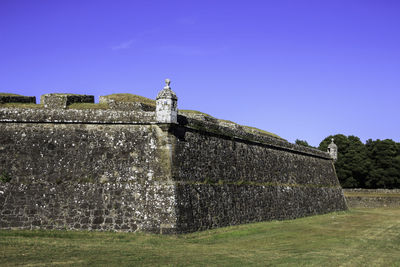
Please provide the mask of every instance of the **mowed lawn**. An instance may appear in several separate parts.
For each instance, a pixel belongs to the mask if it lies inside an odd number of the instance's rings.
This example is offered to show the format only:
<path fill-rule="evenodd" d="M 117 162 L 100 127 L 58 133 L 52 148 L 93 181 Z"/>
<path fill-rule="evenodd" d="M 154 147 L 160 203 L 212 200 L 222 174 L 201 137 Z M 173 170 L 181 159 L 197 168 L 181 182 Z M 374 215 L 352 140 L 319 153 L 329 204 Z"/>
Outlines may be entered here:
<path fill-rule="evenodd" d="M 278 221 L 250 224 L 230 227 L 190 234 L 175 236 L 164 236 L 139 233 L 90 232 L 78 231 L 38 231 L 4 230 L 0 231 L 0 265 L 5 266 L 23 265 L 28 266 L 88 266 L 186 266 L 190 265 L 207 266 L 280 266 L 400 266 L 400 208 L 382 208 L 380 209 L 352 209 L 346 212 L 333 213 L 286 221 Z"/>

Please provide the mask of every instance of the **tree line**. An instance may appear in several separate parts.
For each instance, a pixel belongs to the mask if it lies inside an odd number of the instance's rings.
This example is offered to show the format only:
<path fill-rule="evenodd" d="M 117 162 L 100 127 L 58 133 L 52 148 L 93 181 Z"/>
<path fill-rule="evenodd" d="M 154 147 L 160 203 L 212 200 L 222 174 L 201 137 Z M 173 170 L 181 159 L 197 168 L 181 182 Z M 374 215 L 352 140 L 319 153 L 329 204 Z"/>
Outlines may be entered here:
<path fill-rule="evenodd" d="M 344 188 L 400 188 L 400 144 L 390 139 L 381 140 L 379 139 L 376 140 L 368 139 L 365 144 L 356 136 L 346 136 L 341 134 L 327 136 L 319 145 L 318 150 L 326 151 L 333 137 L 335 143 L 338 147 L 338 158 L 335 164 L 336 171 L 339 181 Z M 311 147 L 305 140 L 296 140 L 296 144 Z"/>

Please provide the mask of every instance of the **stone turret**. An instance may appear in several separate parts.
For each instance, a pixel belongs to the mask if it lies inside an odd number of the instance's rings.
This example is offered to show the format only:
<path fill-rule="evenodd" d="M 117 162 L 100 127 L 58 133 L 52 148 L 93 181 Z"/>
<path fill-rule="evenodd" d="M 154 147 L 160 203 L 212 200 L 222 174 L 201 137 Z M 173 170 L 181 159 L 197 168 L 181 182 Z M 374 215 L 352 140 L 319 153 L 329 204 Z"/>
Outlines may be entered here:
<path fill-rule="evenodd" d="M 170 85 L 170 81 L 171 80 L 167 79 L 165 81 L 166 85 L 158 94 L 156 100 L 156 118 L 157 122 L 162 123 L 177 123 L 177 101 L 178 99 L 176 95 L 171 89 Z"/>
<path fill-rule="evenodd" d="M 331 142 L 328 147 L 328 151 L 327 151 L 330 155 L 333 160 L 336 161 L 337 159 L 337 150 L 338 152 L 337 146 L 334 142 L 334 140 L 332 137 Z"/>

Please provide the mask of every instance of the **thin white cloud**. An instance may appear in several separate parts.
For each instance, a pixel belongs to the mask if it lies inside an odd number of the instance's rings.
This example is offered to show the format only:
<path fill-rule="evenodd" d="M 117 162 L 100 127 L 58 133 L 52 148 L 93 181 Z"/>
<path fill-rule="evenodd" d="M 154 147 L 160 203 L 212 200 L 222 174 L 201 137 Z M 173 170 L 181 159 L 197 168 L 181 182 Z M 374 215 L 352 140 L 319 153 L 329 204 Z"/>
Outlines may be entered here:
<path fill-rule="evenodd" d="M 167 53 L 179 55 L 190 56 L 218 54 L 221 53 L 225 52 L 230 49 L 229 48 L 228 46 L 209 48 L 209 49 L 203 47 L 193 46 L 171 45 L 166 45 L 164 46 L 160 46 L 159 45 L 158 50 L 162 52 Z"/>
<path fill-rule="evenodd" d="M 203 50 L 193 46 L 187 46 L 171 45 L 167 45 L 165 46 L 160 46 L 159 49 L 163 52 L 174 54 L 183 55 L 199 55 L 206 54 L 206 51 Z"/>
<path fill-rule="evenodd" d="M 179 24 L 184 25 L 192 25 L 196 23 L 196 19 L 192 17 L 182 17 L 177 19 L 176 18 L 176 22 Z"/>
<path fill-rule="evenodd" d="M 134 40 L 130 40 L 126 41 L 112 47 L 111 48 L 112 50 L 116 50 L 129 49 L 132 45 L 134 42 Z"/>

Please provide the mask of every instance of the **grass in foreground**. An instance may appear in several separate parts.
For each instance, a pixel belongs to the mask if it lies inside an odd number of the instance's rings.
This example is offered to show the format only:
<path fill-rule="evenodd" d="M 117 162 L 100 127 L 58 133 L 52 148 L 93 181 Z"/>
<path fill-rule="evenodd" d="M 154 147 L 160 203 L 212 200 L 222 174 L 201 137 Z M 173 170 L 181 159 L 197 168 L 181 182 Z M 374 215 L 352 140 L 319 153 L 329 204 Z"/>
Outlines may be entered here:
<path fill-rule="evenodd" d="M 122 266 L 156 266 L 160 265 L 179 266 L 193 265 L 234 266 L 262 265 L 309 266 L 400 266 L 400 209 L 355 209 L 350 211 L 303 218 L 295 220 L 267 222 L 230 227 L 179 236 L 164 236 L 136 233 L 91 232 L 76 231 L 0 231 L 0 264 L 7 266 L 25 265 L 30 266 L 60 265 L 65 266 Z"/>

